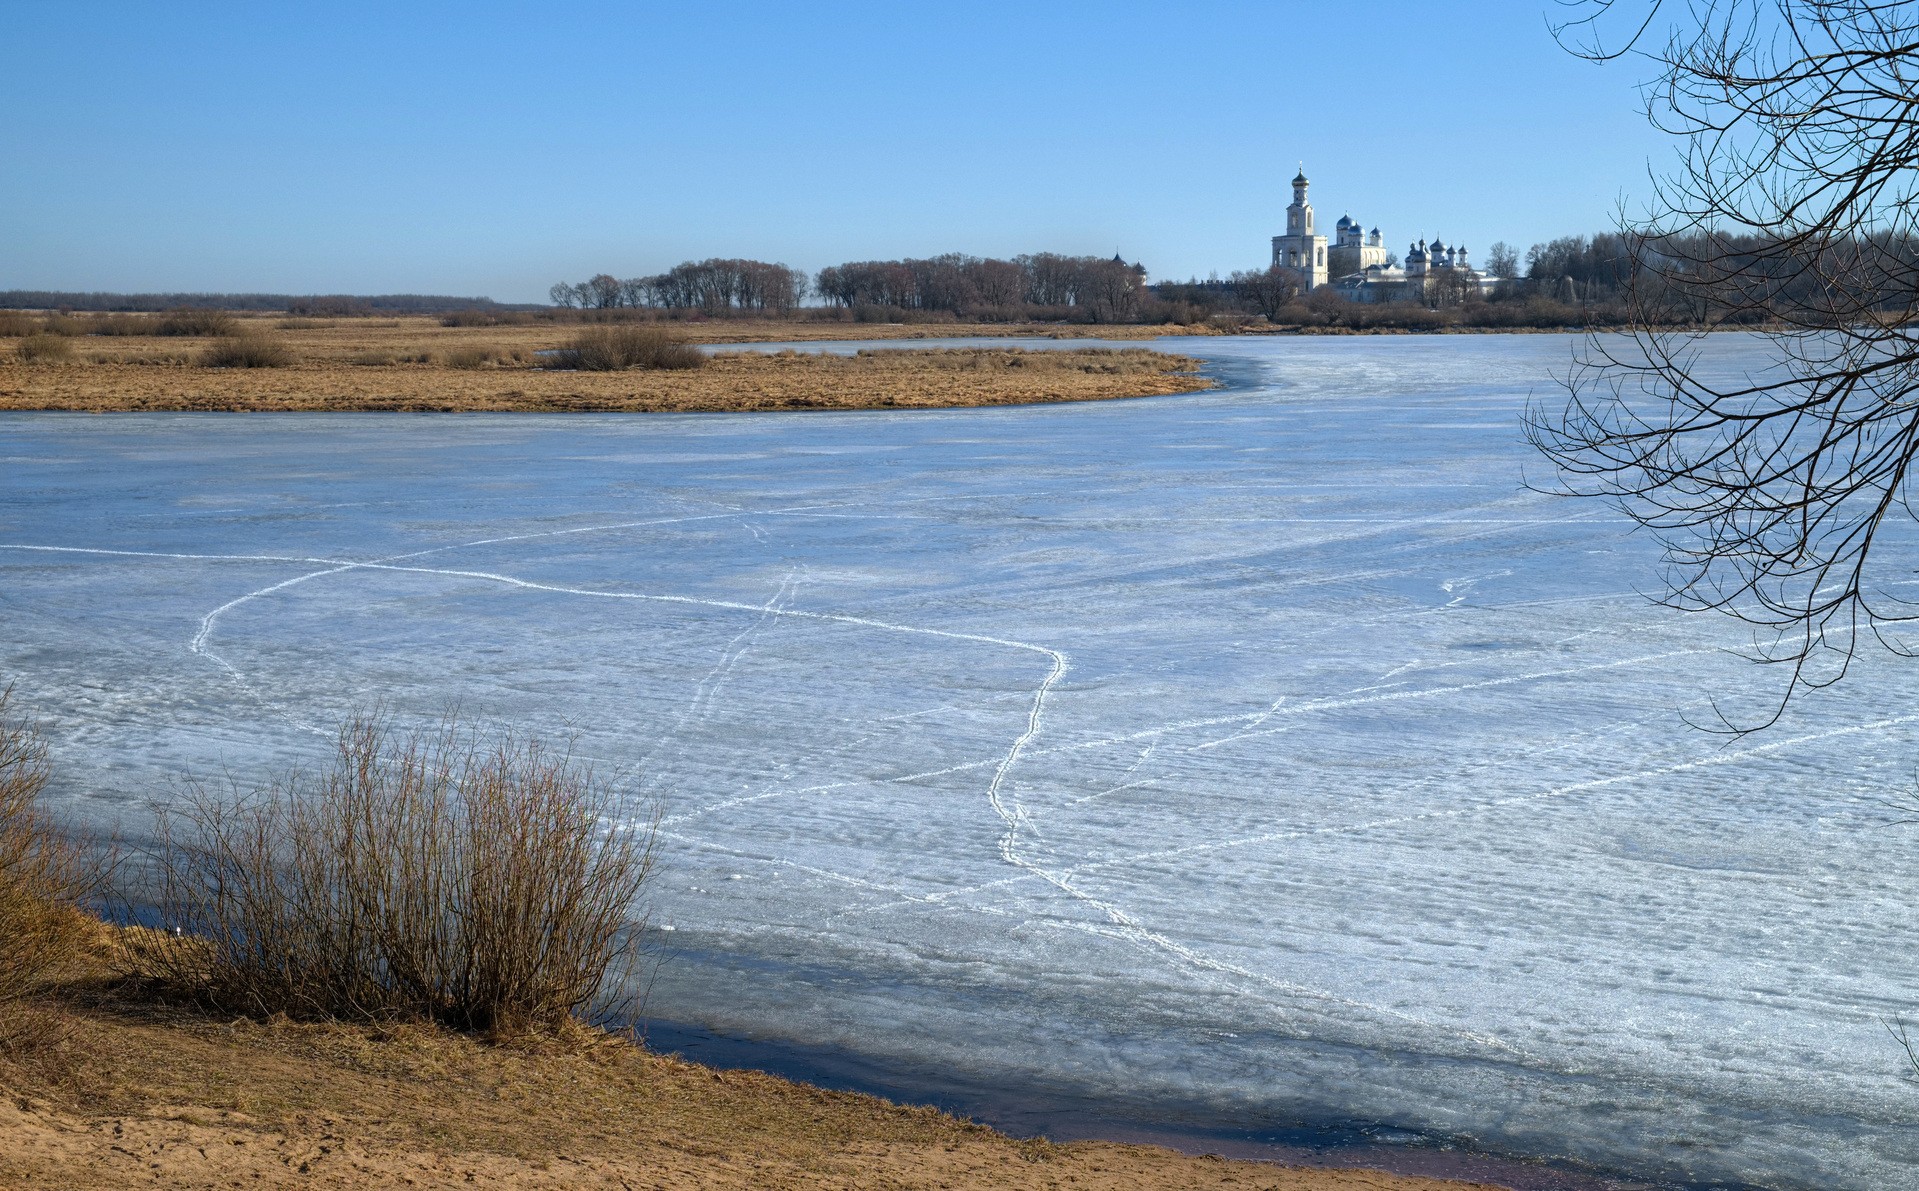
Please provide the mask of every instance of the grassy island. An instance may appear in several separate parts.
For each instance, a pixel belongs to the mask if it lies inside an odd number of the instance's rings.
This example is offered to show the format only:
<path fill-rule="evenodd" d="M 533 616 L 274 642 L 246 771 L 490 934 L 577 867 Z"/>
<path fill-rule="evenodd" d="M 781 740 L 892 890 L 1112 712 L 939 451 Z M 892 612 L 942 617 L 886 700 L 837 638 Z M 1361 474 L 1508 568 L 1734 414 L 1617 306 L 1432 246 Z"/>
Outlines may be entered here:
<path fill-rule="evenodd" d="M 764 341 L 831 330 L 830 339 L 926 336 L 925 328 L 715 324 L 659 329 L 554 325 L 448 326 L 429 318 L 363 319 L 248 318 L 222 315 L 168 334 L 164 316 L 52 316 L 0 341 L 0 410 L 145 411 L 384 411 L 673 412 L 957 407 L 1166 395 L 1210 387 L 1193 358 L 1130 347 L 1040 350 L 973 348 L 869 350 L 848 357 L 802 352 L 718 352 L 703 359 L 680 344 Z M 578 343 L 598 335 L 657 339 L 652 355 L 572 366 Z"/>

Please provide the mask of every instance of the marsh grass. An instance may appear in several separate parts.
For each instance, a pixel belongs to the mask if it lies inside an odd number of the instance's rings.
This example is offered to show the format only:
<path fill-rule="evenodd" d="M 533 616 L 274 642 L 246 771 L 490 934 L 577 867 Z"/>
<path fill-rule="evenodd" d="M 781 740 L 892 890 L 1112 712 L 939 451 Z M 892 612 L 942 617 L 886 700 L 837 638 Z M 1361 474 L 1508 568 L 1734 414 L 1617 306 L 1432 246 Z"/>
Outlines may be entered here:
<path fill-rule="evenodd" d="M 288 366 L 294 362 L 294 353 L 281 342 L 263 334 L 249 331 L 220 337 L 199 356 L 201 366 L 212 368 L 271 368 Z"/>
<path fill-rule="evenodd" d="M 9 338 L 18 338 L 32 335 L 40 330 L 40 321 L 23 311 L 9 310 L 0 310 L 0 337 Z"/>
<path fill-rule="evenodd" d="M 654 327 L 629 325 L 602 325 L 584 329 L 565 346 L 547 356 L 547 368 L 584 371 L 613 371 L 630 369 L 673 370 L 695 369 L 704 365 L 707 357 L 697 349 Z"/>
<path fill-rule="evenodd" d="M 14 349 L 15 356 L 20 362 L 29 364 L 66 362 L 72 358 L 74 352 L 69 337 L 43 332 L 37 332 L 19 340 Z"/>
<path fill-rule="evenodd" d="M 626 989 L 639 954 L 639 901 L 653 866 L 653 825 L 620 826 L 612 790 L 566 752 L 516 736 L 482 740 L 450 723 L 433 732 L 399 733 L 376 715 L 343 726 L 331 766 L 310 779 L 297 774 L 264 790 L 222 793 L 196 786 L 159 815 L 156 855 L 164 925 L 183 934 L 148 934 L 132 964 L 227 1011 L 308 1019 L 416 1018 L 503 1038 L 552 1027 Z"/>

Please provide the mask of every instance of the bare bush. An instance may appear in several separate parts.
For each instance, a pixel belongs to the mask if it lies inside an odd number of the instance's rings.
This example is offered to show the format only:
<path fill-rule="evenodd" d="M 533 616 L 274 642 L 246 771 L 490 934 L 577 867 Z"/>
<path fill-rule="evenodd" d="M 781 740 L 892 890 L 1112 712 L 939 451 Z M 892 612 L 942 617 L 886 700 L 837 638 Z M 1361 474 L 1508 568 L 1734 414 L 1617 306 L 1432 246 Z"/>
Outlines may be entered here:
<path fill-rule="evenodd" d="M 164 336 L 220 336 L 232 334 L 237 326 L 232 316 L 221 310 L 196 308 L 178 308 L 166 312 L 158 321 L 153 333 Z"/>
<path fill-rule="evenodd" d="M 15 356 L 21 363 L 57 363 L 71 360 L 73 352 L 70 339 L 64 336 L 38 332 L 20 340 L 15 349 Z"/>
<path fill-rule="evenodd" d="M 0 310 L 0 337 L 16 338 L 29 336 L 41 329 L 38 321 L 26 312 L 11 310 Z"/>
<path fill-rule="evenodd" d="M 485 327 L 507 325 L 531 325 L 534 321 L 532 313 L 523 311 L 491 310 L 474 308 L 449 312 L 440 318 L 441 325 L 447 327 Z"/>
<path fill-rule="evenodd" d="M 76 956 L 94 929 L 78 907 L 95 886 L 96 871 L 83 847 L 60 830 L 40 803 L 51 772 L 45 742 L 33 725 L 13 713 L 11 688 L 0 690 L 0 1002 L 19 999 L 52 969 Z"/>
<path fill-rule="evenodd" d="M 225 1010 L 323 1019 L 412 1016 L 503 1037 L 555 1025 L 617 989 L 631 973 L 639 935 L 633 918 L 653 863 L 651 824 L 618 826 L 613 792 L 567 754 L 526 739 L 479 740 L 449 724 L 432 733 L 397 734 L 382 717 L 355 718 L 342 729 L 333 765 L 311 781 L 295 776 L 253 794 L 219 794 L 197 786 L 159 818 L 157 855 L 165 924 L 185 934 L 147 940 L 142 951 L 149 972 L 192 989 Z"/>
<path fill-rule="evenodd" d="M 282 343 L 263 334 L 250 332 L 220 337 L 201 354 L 199 362 L 203 367 L 222 368 L 267 368 L 288 366 L 294 362 L 293 353 Z"/>
<path fill-rule="evenodd" d="M 583 331 L 566 346 L 549 356 L 549 368 L 603 371 L 630 369 L 689 369 L 701 367 L 707 358 L 696 348 L 680 342 L 654 327 L 613 325 L 593 327 Z"/>

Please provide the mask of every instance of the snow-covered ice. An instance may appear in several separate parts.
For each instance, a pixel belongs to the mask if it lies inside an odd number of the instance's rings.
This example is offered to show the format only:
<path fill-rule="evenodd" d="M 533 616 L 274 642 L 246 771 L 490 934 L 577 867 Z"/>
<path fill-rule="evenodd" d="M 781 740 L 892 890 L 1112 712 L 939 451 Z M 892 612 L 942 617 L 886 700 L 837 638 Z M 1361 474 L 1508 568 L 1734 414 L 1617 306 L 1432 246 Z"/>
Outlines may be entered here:
<path fill-rule="evenodd" d="M 1878 656 L 1762 734 L 1733 740 L 1686 727 L 1715 692 L 1756 709 L 1784 678 L 1724 651 L 1749 639 L 1728 621 L 1653 608 L 1654 550 L 1609 509 L 1529 493 L 1518 413 L 1571 349 L 1559 336 L 1176 341 L 1231 382 L 1222 392 L 1127 402 L 942 412 L 644 416 L 0 416 L 0 666 L 51 731 L 64 800 L 138 835 L 142 805 L 182 772 L 252 778 L 325 753 L 328 726 L 369 701 L 428 717 L 457 696 L 469 717 L 578 736 L 578 749 L 664 809 L 669 861 L 654 907 L 675 948 L 650 1007 L 660 1016 L 1026 1086 L 1250 1129 L 1348 1117 L 1654 1175 L 1821 1189 L 1895 1186 L 1919 1165 L 1919 1099 L 1885 1026 L 1919 1010 L 1914 827 L 1891 826 L 1919 761 L 1919 664 Z"/>

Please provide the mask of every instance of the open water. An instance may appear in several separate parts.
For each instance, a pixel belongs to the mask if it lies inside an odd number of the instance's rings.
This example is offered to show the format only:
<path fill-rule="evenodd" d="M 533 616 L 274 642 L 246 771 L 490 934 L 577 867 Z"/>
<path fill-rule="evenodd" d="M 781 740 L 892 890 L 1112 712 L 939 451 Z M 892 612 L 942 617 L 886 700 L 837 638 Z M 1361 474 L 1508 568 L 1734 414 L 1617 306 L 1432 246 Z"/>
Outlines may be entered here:
<path fill-rule="evenodd" d="M 1227 383 L 1219 392 L 1135 401 L 961 411 L 664 416 L 0 415 L 0 672 L 50 731 L 64 804 L 138 838 L 146 805 L 185 773 L 250 781 L 326 753 L 330 724 L 370 702 L 429 718 L 456 696 L 470 718 L 562 733 L 663 814 L 667 857 L 652 917 L 670 948 L 649 1012 L 683 1026 L 877 1063 L 898 1083 L 959 1084 L 1108 1107 L 1122 1118 L 1254 1135 L 1321 1128 L 1581 1163 L 1650 1180 L 1827 1189 L 1907 1186 L 1919 1164 L 1919 1091 L 1886 1027 L 1919 1010 L 1919 839 L 1892 806 L 1919 766 L 1919 664 L 1876 655 L 1764 733 L 1735 740 L 1691 728 L 1714 695 L 1750 711 L 1776 696 L 1784 676 L 1726 651 L 1749 640 L 1728 621 L 1655 609 L 1656 551 L 1607 508 L 1530 493 L 1519 413 L 1570 357 L 1560 336 L 1174 340 Z M 1725 336 L 1711 346 L 1721 368 L 1758 362 L 1755 345 Z"/>

